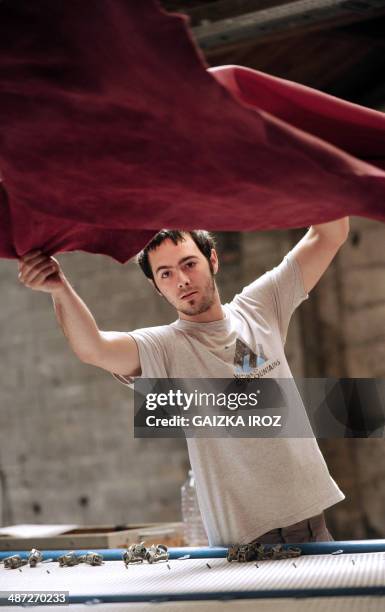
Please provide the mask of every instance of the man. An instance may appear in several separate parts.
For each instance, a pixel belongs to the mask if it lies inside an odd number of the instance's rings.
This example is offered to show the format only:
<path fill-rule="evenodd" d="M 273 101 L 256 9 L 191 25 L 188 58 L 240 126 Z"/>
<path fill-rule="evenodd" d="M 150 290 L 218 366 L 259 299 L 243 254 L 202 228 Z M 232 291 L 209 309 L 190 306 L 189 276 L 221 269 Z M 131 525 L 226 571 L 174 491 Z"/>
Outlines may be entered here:
<path fill-rule="evenodd" d="M 58 320 L 73 350 L 80 360 L 111 372 L 122 382 L 129 385 L 136 376 L 151 378 L 231 378 L 243 370 L 247 356 L 247 367 L 254 375 L 276 378 L 291 378 L 291 374 L 284 352 L 287 329 L 293 311 L 308 295 L 347 238 L 349 226 L 348 217 L 311 227 L 280 264 L 243 289 L 230 304 L 221 305 L 215 278 L 218 268 L 218 260 L 211 235 L 206 231 L 184 232 L 161 230 L 138 256 L 138 263 L 154 287 L 177 311 L 178 319 L 169 325 L 146 328 L 127 333 L 100 331 L 91 313 L 69 283 L 56 260 L 38 251 L 30 252 L 19 261 L 19 279 L 29 288 L 51 292 Z M 257 540 L 263 542 L 291 542 L 332 540 L 325 524 L 323 510 L 345 498 L 330 475 L 315 438 L 188 438 L 187 442 L 201 510 L 210 545 L 229 545 Z"/>

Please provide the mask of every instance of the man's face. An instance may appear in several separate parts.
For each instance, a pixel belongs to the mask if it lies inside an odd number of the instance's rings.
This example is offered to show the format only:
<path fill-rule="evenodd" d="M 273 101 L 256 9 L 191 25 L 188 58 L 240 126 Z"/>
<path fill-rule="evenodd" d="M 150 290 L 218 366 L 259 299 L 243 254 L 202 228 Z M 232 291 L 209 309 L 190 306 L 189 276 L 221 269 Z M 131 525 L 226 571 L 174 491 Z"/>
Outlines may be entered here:
<path fill-rule="evenodd" d="M 197 315 L 207 311 L 213 304 L 215 299 L 216 287 L 213 274 L 210 269 L 209 262 L 199 249 L 190 235 L 186 234 L 183 241 L 174 244 L 171 239 L 167 239 L 157 248 L 149 253 L 149 260 L 157 287 L 166 300 L 180 312 L 190 316 Z M 211 258 L 214 274 L 218 268 L 217 254 L 213 248 Z"/>

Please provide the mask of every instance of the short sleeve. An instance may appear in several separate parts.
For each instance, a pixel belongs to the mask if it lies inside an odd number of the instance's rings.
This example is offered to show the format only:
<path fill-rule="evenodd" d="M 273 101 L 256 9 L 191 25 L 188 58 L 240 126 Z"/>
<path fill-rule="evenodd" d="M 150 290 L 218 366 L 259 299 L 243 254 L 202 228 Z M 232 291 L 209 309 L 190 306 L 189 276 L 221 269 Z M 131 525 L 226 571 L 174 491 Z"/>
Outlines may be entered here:
<path fill-rule="evenodd" d="M 165 339 L 166 331 L 164 326 L 139 329 L 131 332 L 127 332 L 136 342 L 138 349 L 141 368 L 141 375 L 136 377 L 129 375 L 123 375 L 111 372 L 112 376 L 121 383 L 132 388 L 136 378 L 164 378 L 168 377 L 167 372 L 167 353 Z"/>
<path fill-rule="evenodd" d="M 300 303 L 309 297 L 305 290 L 300 267 L 294 255 L 290 251 L 279 265 L 268 271 L 249 285 L 245 287 L 241 293 L 237 297 L 238 301 L 247 305 L 248 309 L 253 309 L 260 312 L 270 324 L 277 324 L 283 343 L 285 343 L 290 320 L 293 313 Z"/>

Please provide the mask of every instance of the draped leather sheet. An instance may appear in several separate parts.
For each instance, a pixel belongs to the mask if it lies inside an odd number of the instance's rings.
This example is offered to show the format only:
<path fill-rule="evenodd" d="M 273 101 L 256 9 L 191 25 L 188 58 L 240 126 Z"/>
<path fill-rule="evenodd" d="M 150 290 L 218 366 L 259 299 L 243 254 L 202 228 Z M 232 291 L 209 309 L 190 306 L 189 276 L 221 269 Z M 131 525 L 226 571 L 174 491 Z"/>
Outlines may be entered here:
<path fill-rule="evenodd" d="M 162 227 L 187 229 L 244 230 L 302 227 L 352 214 L 385 221 L 385 115 L 335 98 L 321 92 L 243 67 L 225 66 L 208 70 L 189 33 L 186 17 L 167 13 L 153 0 L 97 0 L 91 3 L 80 0 L 3 0 L 0 4 L 0 166 L 3 187 L 0 193 L 0 257 L 15 258 L 36 247 L 51 253 L 76 250 L 108 254 L 123 263 L 129 259 Z"/>

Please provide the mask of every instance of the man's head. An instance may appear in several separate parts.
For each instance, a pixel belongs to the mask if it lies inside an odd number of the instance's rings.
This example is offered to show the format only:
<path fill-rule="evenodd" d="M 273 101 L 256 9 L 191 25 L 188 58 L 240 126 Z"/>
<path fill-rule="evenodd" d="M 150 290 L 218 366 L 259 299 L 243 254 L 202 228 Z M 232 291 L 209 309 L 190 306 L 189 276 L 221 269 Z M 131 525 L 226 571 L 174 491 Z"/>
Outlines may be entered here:
<path fill-rule="evenodd" d="M 137 258 L 137 262 L 146 276 L 153 284 L 158 292 L 173 306 L 181 313 L 189 317 L 206 312 L 219 298 L 214 278 L 218 268 L 218 262 L 213 235 L 204 230 L 198 230 L 186 232 L 177 230 L 161 230 L 139 254 Z"/>

